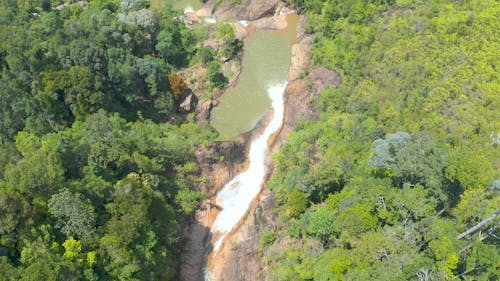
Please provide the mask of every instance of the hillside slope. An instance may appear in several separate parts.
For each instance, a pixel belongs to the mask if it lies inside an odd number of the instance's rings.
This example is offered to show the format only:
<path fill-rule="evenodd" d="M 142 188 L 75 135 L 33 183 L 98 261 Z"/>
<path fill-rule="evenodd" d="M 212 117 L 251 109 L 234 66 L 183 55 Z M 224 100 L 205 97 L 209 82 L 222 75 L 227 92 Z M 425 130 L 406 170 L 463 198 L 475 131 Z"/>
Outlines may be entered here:
<path fill-rule="evenodd" d="M 343 82 L 339 88 L 324 89 L 315 103 L 320 114 L 319 120 L 300 122 L 276 157 L 278 172 L 269 182 L 280 204 L 279 217 L 274 226 L 260 235 L 263 260 L 269 271 L 269 280 L 449 280 L 455 277 L 470 280 L 499 280 L 500 252 L 497 217 L 463 238 L 458 235 L 494 214 L 500 207 L 500 55 L 500 19 L 500 3 L 493 1 L 297 1 L 290 1 L 307 12 L 310 19 L 309 30 L 315 37 L 312 58 L 313 64 L 328 66 L 341 74 Z"/>

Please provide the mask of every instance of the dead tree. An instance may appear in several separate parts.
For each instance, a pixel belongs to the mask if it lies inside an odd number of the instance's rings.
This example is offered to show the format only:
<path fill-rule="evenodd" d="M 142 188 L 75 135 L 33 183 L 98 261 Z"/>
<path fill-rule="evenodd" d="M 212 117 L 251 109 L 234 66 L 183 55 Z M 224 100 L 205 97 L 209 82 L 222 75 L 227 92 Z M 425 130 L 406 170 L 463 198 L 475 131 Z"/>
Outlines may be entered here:
<path fill-rule="evenodd" d="M 500 215 L 500 210 L 499 210 L 494 213 L 494 214 L 487 218 L 483 220 L 479 223 L 472 227 L 468 229 L 464 232 L 457 236 L 457 239 L 461 239 L 470 234 L 473 233 L 485 225 L 493 220 L 498 216 Z"/>

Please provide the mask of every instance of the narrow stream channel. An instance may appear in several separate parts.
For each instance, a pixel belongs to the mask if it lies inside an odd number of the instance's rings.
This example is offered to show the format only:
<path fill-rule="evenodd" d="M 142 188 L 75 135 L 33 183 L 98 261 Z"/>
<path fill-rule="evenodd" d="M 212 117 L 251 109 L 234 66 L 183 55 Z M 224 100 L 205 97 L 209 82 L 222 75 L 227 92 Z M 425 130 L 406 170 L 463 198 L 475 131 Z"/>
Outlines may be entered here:
<path fill-rule="evenodd" d="M 230 232 L 236 227 L 247 212 L 252 202 L 260 192 L 266 175 L 266 159 L 269 139 L 281 126 L 284 115 L 284 101 L 283 94 L 286 87 L 291 54 L 291 45 L 295 38 L 295 32 L 299 16 L 291 15 L 287 17 L 288 27 L 282 31 L 256 31 L 246 39 L 243 60 L 243 68 L 238 85 L 233 89 L 225 93 L 216 112 L 214 125 L 216 129 L 231 134 L 240 133 L 246 129 L 254 127 L 267 111 L 271 110 L 272 116 L 261 134 L 254 137 L 251 142 L 248 156 L 249 164 L 248 168 L 228 182 L 216 195 L 216 202 L 222 209 L 216 218 L 210 230 L 211 235 L 212 251 L 211 255 L 217 255 L 218 251 Z M 211 269 L 206 268 L 205 280 L 213 280 Z"/>
<path fill-rule="evenodd" d="M 221 135 L 234 137 L 242 133 L 252 130 L 268 111 L 270 115 L 264 129 L 258 131 L 251 141 L 248 156 L 249 163 L 247 169 L 228 182 L 216 195 L 215 201 L 221 208 L 211 227 L 210 232 L 211 241 L 208 241 L 207 249 L 211 250 L 210 256 L 214 257 L 220 249 L 228 235 L 234 230 L 248 211 L 251 204 L 259 193 L 263 184 L 267 172 L 266 167 L 266 160 L 269 138 L 281 127 L 284 114 L 284 100 L 283 96 L 287 83 L 291 54 L 291 45 L 296 41 L 296 29 L 298 22 L 298 15 L 287 15 L 287 21 L 288 25 L 286 29 L 278 31 L 251 31 L 249 35 L 244 42 L 243 68 L 239 78 L 237 86 L 225 92 L 219 104 L 212 113 L 211 123 Z M 174 2 L 177 9 L 184 8 L 184 12 L 191 12 L 193 8 L 198 8 L 197 0 Z M 215 280 L 209 262 L 204 270 L 204 279 L 208 281 Z"/>
<path fill-rule="evenodd" d="M 214 237 L 213 244 L 213 251 L 216 253 L 225 237 L 238 223 L 245 214 L 250 204 L 259 192 L 265 176 L 265 161 L 269 138 L 280 128 L 282 121 L 284 112 L 283 93 L 288 81 L 283 81 L 282 83 L 269 86 L 267 91 L 272 103 L 272 118 L 262 134 L 252 141 L 248 157 L 250 163 L 248 168 L 229 182 L 217 193 L 216 202 L 223 209 L 218 215 L 211 229 L 212 236 Z"/>

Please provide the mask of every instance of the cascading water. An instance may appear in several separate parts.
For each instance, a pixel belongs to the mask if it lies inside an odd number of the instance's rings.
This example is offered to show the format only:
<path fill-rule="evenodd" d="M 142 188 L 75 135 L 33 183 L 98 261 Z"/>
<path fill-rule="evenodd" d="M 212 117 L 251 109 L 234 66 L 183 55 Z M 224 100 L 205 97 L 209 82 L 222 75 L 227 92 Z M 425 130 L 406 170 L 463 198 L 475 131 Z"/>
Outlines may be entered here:
<path fill-rule="evenodd" d="M 186 6 L 184 9 L 184 13 L 194 13 L 195 11 L 193 7 L 191 6 Z"/>
<path fill-rule="evenodd" d="M 249 153 L 249 165 L 248 169 L 235 177 L 220 190 L 217 194 L 216 200 L 218 205 L 222 207 L 222 211 L 218 215 L 211 229 L 211 233 L 216 240 L 213 248 L 215 253 L 217 251 L 226 236 L 240 220 L 245 214 L 250 204 L 259 192 L 265 176 L 265 159 L 268 146 L 267 143 L 271 135 L 275 133 L 280 128 L 282 121 L 284 112 L 283 93 L 286 86 L 286 81 L 280 84 L 273 85 L 268 88 L 268 93 L 272 102 L 273 114 L 272 118 L 262 134 L 252 141 Z"/>
<path fill-rule="evenodd" d="M 222 211 L 218 215 L 210 231 L 213 238 L 213 252 L 215 255 L 222 244 L 226 236 L 238 223 L 246 213 L 250 204 L 259 193 L 266 174 L 266 165 L 265 161 L 268 147 L 268 140 L 281 126 L 284 113 L 283 93 L 286 87 L 287 81 L 283 81 L 282 83 L 269 86 L 267 91 L 272 104 L 272 118 L 261 135 L 257 137 L 251 142 L 249 154 L 249 166 L 245 171 L 235 177 L 229 182 L 217 193 L 216 200 L 217 204 L 222 207 Z M 208 269 L 205 275 L 205 280 L 213 280 Z"/>
<path fill-rule="evenodd" d="M 204 24 L 213 24 L 217 23 L 217 20 L 215 16 L 202 16 L 199 18 L 202 18 Z M 184 14 L 191 13 L 195 13 L 195 9 L 193 5 L 188 4 L 184 6 L 183 10 Z M 196 3 L 191 3 L 194 4 Z"/>
<path fill-rule="evenodd" d="M 221 209 L 210 226 L 210 240 L 205 247 L 209 251 L 203 276 L 206 281 L 216 280 L 224 270 L 225 259 L 227 254 L 224 244 L 243 221 L 251 206 L 260 192 L 267 174 L 268 142 L 281 126 L 284 115 L 284 91 L 287 84 L 291 53 L 291 46 L 296 38 L 297 15 L 286 16 L 287 28 L 279 31 L 249 29 L 249 34 L 244 43 L 244 51 L 242 59 L 243 68 L 238 78 L 238 83 L 235 87 L 228 90 L 220 100 L 220 104 L 212 111 L 211 123 L 223 137 L 231 136 L 235 137 L 253 128 L 267 111 L 269 115 L 262 129 L 258 129 L 250 141 L 248 155 L 248 165 L 246 169 L 227 183 L 217 194 L 215 200 Z M 244 27 L 250 24 L 245 21 L 239 21 Z"/>

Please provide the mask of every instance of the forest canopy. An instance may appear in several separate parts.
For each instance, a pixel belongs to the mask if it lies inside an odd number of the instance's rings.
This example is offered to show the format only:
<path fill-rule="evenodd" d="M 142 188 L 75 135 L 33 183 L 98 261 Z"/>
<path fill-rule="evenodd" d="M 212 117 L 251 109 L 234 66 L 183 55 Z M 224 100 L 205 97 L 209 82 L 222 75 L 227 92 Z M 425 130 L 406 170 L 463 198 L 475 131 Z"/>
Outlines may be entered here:
<path fill-rule="evenodd" d="M 167 6 L 150 7 L 149 1 L 136 0 L 50 1 L 46 0 L 0 0 L 0 7 L 0 129 L 0 280 L 170 280 L 176 275 L 179 259 L 181 229 L 205 195 L 195 188 L 203 178 L 196 178 L 195 149 L 216 137 L 216 133 L 206 125 L 198 125 L 177 114 L 175 105 L 182 89 L 176 84 L 174 92 L 168 78 L 188 65 L 194 56 L 199 36 L 174 19 L 177 13 Z"/>
<path fill-rule="evenodd" d="M 305 120 L 296 124 L 296 129 L 275 158 L 279 172 L 269 181 L 278 198 L 280 218 L 273 228 L 274 238 L 270 240 L 266 232 L 261 236 L 263 259 L 271 269 L 269 280 L 500 280 L 500 261 L 499 224 L 500 194 L 496 184 L 500 178 L 500 149 L 498 138 L 500 131 L 500 36 L 500 3 L 496 1 L 391 1 L 291 0 L 294 5 L 309 15 L 308 31 L 314 35 L 312 59 L 315 66 L 326 66 L 338 72 L 344 81 L 340 87 L 324 89 L 315 104 L 320 114 L 319 120 Z"/>
<path fill-rule="evenodd" d="M 271 280 L 500 280 L 500 51 L 500 1 L 491 0 L 291 0 L 286 2 L 309 17 L 306 32 L 314 38 L 311 58 L 314 66 L 325 66 L 339 73 L 343 82 L 338 88 L 325 88 L 314 102 L 319 118 L 299 121 L 274 159 L 278 169 L 268 183 L 277 198 L 276 223 L 260 233 L 260 253 Z M 181 74 L 190 64 L 198 63 L 206 69 L 208 89 L 221 88 L 228 82 L 217 59 L 233 57 L 242 47 L 229 24 L 218 23 L 213 30 L 223 44 L 219 52 L 199 44 L 206 34 L 186 28 L 169 5 L 152 4 L 145 0 L 0 0 L 0 239 L 0 280 L 175 280 L 179 263 L 181 231 L 206 195 L 197 189 L 206 179 L 198 178 L 195 151 L 218 137 L 209 125 L 193 123 L 175 108 L 188 85 Z"/>

